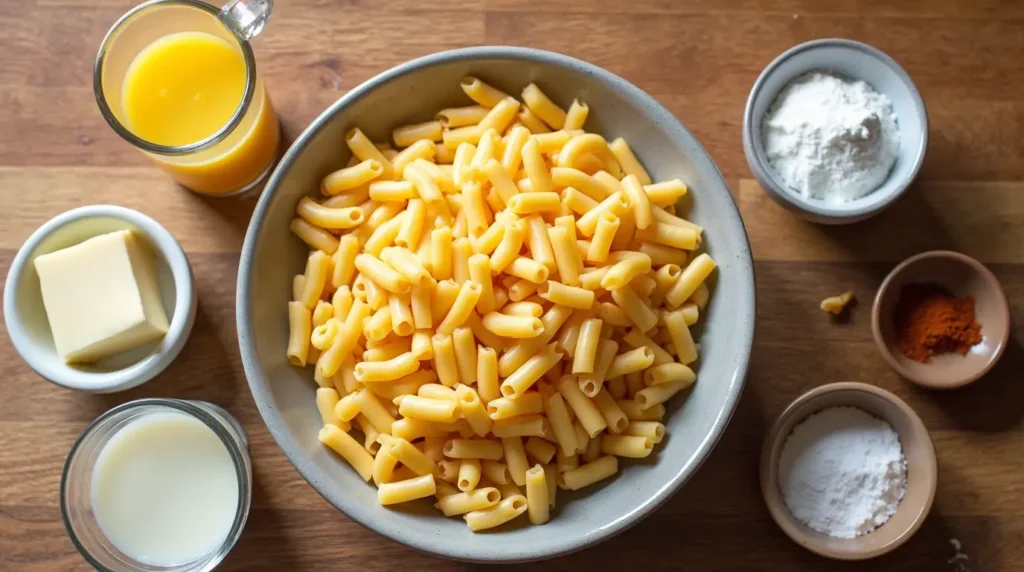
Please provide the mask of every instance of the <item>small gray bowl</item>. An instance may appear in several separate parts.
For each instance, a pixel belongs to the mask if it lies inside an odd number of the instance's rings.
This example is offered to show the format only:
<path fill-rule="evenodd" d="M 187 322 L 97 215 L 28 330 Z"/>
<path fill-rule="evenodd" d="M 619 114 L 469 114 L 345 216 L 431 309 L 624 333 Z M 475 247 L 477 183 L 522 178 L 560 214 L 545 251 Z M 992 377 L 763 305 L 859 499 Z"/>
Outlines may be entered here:
<path fill-rule="evenodd" d="M 847 224 L 857 222 L 878 214 L 901 196 L 919 172 L 926 153 L 928 137 L 928 124 L 925 106 L 920 94 L 907 72 L 888 55 L 864 43 L 843 39 L 820 39 L 798 45 L 781 54 L 766 67 L 752 87 L 744 112 L 743 145 L 749 167 L 762 188 L 779 204 L 810 221 L 823 224 Z M 816 199 L 805 198 L 786 186 L 765 156 L 762 131 L 764 117 L 782 90 L 795 78 L 811 71 L 829 72 L 853 80 L 862 80 L 891 99 L 896 116 L 900 139 L 899 155 L 887 179 L 878 189 L 863 197 L 847 203 L 835 204 Z"/>
<path fill-rule="evenodd" d="M 402 64 L 354 88 L 326 110 L 297 138 L 271 177 L 253 215 L 240 258 L 236 310 L 241 358 L 252 394 L 269 431 L 297 469 L 323 497 L 354 520 L 398 542 L 438 556 L 481 562 L 510 562 L 536 560 L 579 550 L 626 530 L 667 501 L 695 473 L 717 443 L 731 417 L 742 390 L 753 341 L 755 310 L 753 264 L 743 224 L 725 181 L 709 155 L 678 120 L 651 97 L 622 78 L 589 63 L 551 52 L 513 47 L 474 47 L 439 53 Z M 345 131 L 357 125 L 373 140 L 385 141 L 395 126 L 431 119 L 439 108 L 470 103 L 458 85 L 465 75 L 476 75 L 508 93 L 518 94 L 532 80 L 558 104 L 567 108 L 576 96 L 590 105 L 587 129 L 610 138 L 625 137 L 654 179 L 681 178 L 692 190 L 691 219 L 704 227 L 707 251 L 718 263 L 711 302 L 702 320 L 700 377 L 690 393 L 670 400 L 665 421 L 668 436 L 654 455 L 642 462 L 621 462 L 618 477 L 578 492 L 559 491 L 552 519 L 541 527 L 519 522 L 485 534 L 472 534 L 462 519 L 446 519 L 425 500 L 391 508 L 379 505 L 376 490 L 316 439 L 322 424 L 316 408 L 311 370 L 293 368 L 286 358 L 288 331 L 287 303 L 291 296 L 292 277 L 304 268 L 309 249 L 288 230 L 298 199 L 315 194 L 323 177 L 346 163 Z"/>

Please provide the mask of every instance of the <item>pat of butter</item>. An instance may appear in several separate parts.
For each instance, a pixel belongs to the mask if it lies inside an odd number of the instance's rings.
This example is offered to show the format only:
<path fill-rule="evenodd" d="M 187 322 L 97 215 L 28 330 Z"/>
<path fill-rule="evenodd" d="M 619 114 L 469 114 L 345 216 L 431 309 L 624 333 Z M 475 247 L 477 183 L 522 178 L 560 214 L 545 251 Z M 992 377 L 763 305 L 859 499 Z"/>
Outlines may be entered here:
<path fill-rule="evenodd" d="M 34 262 L 40 281 L 43 301 L 58 354 L 68 363 L 89 363 L 161 338 L 167 333 L 168 321 L 160 296 L 154 257 L 148 246 L 135 233 L 125 230 L 97 236 L 74 246 L 37 257 Z"/>

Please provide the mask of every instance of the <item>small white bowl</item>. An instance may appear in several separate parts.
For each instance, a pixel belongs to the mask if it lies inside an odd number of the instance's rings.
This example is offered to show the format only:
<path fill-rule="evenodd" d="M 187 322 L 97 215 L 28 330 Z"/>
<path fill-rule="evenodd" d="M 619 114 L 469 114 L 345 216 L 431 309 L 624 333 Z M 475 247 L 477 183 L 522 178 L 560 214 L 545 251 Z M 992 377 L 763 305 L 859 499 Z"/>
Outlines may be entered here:
<path fill-rule="evenodd" d="M 144 214 L 120 206 L 96 205 L 74 209 L 49 220 L 32 234 L 15 256 L 6 280 L 3 303 L 6 328 L 16 350 L 32 369 L 47 380 L 67 388 L 96 393 L 106 393 L 124 390 L 140 385 L 163 371 L 180 353 L 193 326 L 196 310 L 196 297 L 191 270 L 184 252 L 173 236 L 161 225 Z M 169 318 L 169 331 L 163 339 L 86 365 L 68 365 L 57 355 L 42 298 L 39 280 L 33 262 L 36 257 L 77 244 L 95 236 L 124 229 L 136 230 L 145 236 L 155 255 L 163 304 Z"/>
<path fill-rule="evenodd" d="M 864 43 L 843 39 L 820 39 L 798 45 L 786 51 L 770 63 L 756 80 L 747 101 L 744 115 L 743 136 L 744 150 L 749 167 L 762 188 L 779 204 L 810 221 L 825 224 L 848 224 L 866 219 L 879 213 L 901 196 L 919 172 L 926 153 L 928 137 L 928 122 L 924 103 L 915 85 L 904 69 L 888 55 Z M 846 203 L 836 204 L 817 199 L 809 199 L 788 188 L 768 161 L 764 151 L 762 130 L 764 118 L 780 92 L 796 78 L 813 70 L 831 73 L 850 79 L 863 81 L 892 101 L 900 137 L 900 150 L 896 161 L 886 181 L 877 189 L 862 198 Z"/>

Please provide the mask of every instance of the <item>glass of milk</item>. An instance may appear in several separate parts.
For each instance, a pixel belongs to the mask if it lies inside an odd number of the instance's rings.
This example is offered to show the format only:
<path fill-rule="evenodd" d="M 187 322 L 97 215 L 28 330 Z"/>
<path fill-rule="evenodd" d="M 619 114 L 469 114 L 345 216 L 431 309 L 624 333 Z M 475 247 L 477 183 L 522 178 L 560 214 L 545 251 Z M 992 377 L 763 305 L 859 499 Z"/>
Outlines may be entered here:
<path fill-rule="evenodd" d="M 210 571 L 218 565 L 239 538 L 248 515 L 251 497 L 252 477 L 247 438 L 240 424 L 225 410 L 211 403 L 170 399 L 142 399 L 116 407 L 96 419 L 74 443 L 65 465 L 61 485 L 61 510 L 69 537 L 88 562 L 98 570 L 114 572 L 155 571 L 165 572 Z"/>

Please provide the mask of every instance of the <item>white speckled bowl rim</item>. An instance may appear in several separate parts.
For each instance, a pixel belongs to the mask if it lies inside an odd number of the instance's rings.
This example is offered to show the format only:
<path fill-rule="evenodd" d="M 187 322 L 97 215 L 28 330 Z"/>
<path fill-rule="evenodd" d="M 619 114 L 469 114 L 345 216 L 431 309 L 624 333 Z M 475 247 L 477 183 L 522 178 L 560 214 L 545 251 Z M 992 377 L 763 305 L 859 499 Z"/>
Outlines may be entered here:
<path fill-rule="evenodd" d="M 592 64 L 557 53 L 527 48 L 496 46 L 482 46 L 445 51 L 412 60 L 373 77 L 344 95 L 313 121 L 291 146 L 270 178 L 266 190 L 255 208 L 240 257 L 236 305 L 237 325 L 242 363 L 257 407 L 275 441 L 304 478 L 329 502 L 357 522 L 400 543 L 430 554 L 453 559 L 478 562 L 525 562 L 571 553 L 601 542 L 633 526 L 668 500 L 699 468 L 717 443 L 731 418 L 743 389 L 753 343 L 755 318 L 755 289 L 751 253 L 742 220 L 722 175 L 706 151 L 677 118 L 649 95 L 624 79 Z M 553 538 L 543 545 L 519 545 L 514 549 L 496 549 L 484 534 L 479 536 L 480 542 L 464 543 L 451 542 L 441 535 L 415 535 L 397 525 L 388 517 L 376 518 L 353 504 L 344 491 L 331 487 L 290 431 L 280 411 L 274 406 L 268 385 L 271 381 L 262 373 L 255 346 L 254 322 L 248 311 L 254 301 L 250 291 L 256 248 L 275 192 L 288 173 L 289 167 L 323 128 L 345 107 L 371 94 L 378 87 L 403 75 L 450 62 L 481 59 L 513 60 L 571 69 L 589 76 L 641 107 L 685 147 L 695 169 L 720 183 L 718 187 L 728 195 L 723 231 L 736 236 L 743 247 L 729 255 L 736 257 L 738 272 L 729 279 L 741 283 L 739 311 L 751 312 L 744 322 L 748 325 L 734 340 L 733 366 L 729 378 L 717 380 L 728 385 L 728 396 L 715 416 L 711 431 L 705 435 L 683 469 L 674 474 L 643 503 L 633 508 L 606 526 L 577 531 L 568 537 Z M 586 502 L 601 503 L 600 497 Z"/>
<path fill-rule="evenodd" d="M 841 38 L 825 38 L 802 43 L 787 50 L 778 56 L 763 70 L 752 87 L 745 106 L 743 121 L 743 147 L 748 165 L 754 177 L 771 198 L 786 208 L 813 222 L 825 224 L 846 224 L 860 221 L 882 212 L 902 195 L 917 176 L 923 164 L 928 144 L 928 121 L 926 108 L 919 91 L 909 75 L 891 56 L 865 43 Z M 763 120 L 763 115 L 754 118 L 755 102 L 770 76 L 789 60 L 822 48 L 841 48 L 861 52 L 871 57 L 878 65 L 887 67 L 899 78 L 906 88 L 922 127 L 919 146 L 911 150 L 901 149 L 900 154 L 913 162 L 907 177 L 900 181 L 887 181 L 874 193 L 888 193 L 883 197 L 874 198 L 873 193 L 845 205 L 831 206 L 823 201 L 803 199 L 794 191 L 788 190 L 768 162 L 761 142 L 754 132 L 760 133 L 760 129 L 755 129 Z"/>

